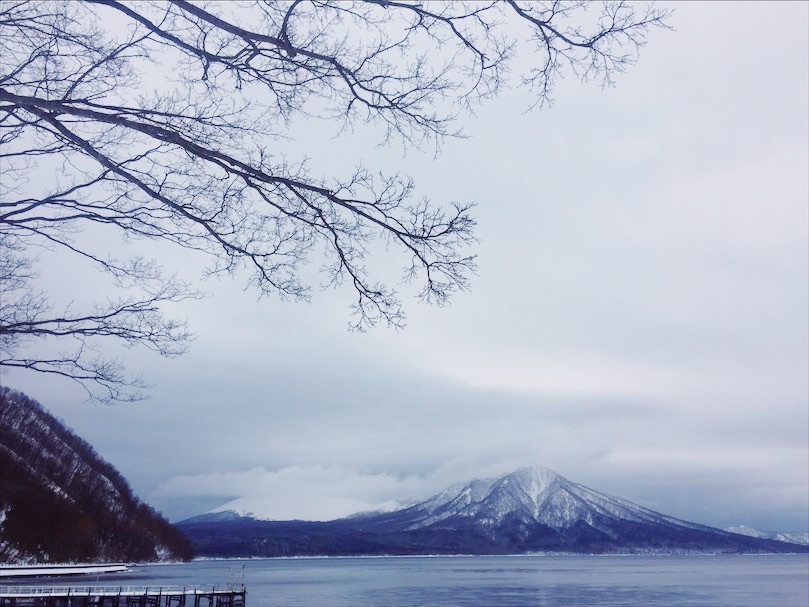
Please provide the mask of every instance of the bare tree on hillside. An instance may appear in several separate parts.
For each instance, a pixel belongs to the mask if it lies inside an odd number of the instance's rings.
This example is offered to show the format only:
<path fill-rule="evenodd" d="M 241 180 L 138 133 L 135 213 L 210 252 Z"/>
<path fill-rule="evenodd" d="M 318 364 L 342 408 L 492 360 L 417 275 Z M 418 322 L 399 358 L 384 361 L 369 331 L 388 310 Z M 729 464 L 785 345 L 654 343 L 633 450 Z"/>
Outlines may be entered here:
<path fill-rule="evenodd" d="M 421 300 L 442 304 L 456 291 L 466 289 L 475 266 L 472 204 L 439 204 L 415 195 L 414 184 L 406 176 L 377 174 L 364 166 L 347 175 L 313 175 L 302 161 L 286 160 L 279 146 L 295 118 L 326 119 L 350 129 L 367 124 L 381 126 L 384 140 L 420 147 L 457 135 L 455 119 L 506 87 L 517 54 L 531 66 L 512 81 L 531 90 L 534 105 L 549 104 L 557 78 L 565 71 L 605 85 L 634 62 L 650 28 L 664 26 L 668 11 L 619 2 L 448 2 L 300 0 L 235 3 L 85 1 L 80 3 L 7 0 L 0 5 L 0 364 L 74 378 L 101 401 L 140 398 L 139 380 L 126 375 L 120 362 L 102 357 L 97 350 L 100 337 L 114 337 L 172 356 L 185 350 L 189 335 L 184 324 L 163 315 L 166 304 L 197 295 L 188 283 L 164 274 L 155 260 L 112 258 L 81 237 L 82 230 L 107 230 L 124 238 L 161 241 L 208 255 L 210 274 L 238 273 L 259 293 L 297 300 L 308 299 L 311 287 L 299 277 L 306 262 L 321 262 L 326 285 L 348 284 L 354 291 L 352 328 L 361 330 L 380 322 L 400 327 L 405 319 L 396 290 L 366 270 L 365 261 L 372 243 L 381 239 L 403 259 L 404 281 L 414 285 Z M 76 264 L 89 264 L 114 279 L 119 295 L 84 311 L 58 307 L 36 288 L 36 248 L 45 247 Z M 29 353 L 41 342 L 61 349 L 55 356 Z"/>

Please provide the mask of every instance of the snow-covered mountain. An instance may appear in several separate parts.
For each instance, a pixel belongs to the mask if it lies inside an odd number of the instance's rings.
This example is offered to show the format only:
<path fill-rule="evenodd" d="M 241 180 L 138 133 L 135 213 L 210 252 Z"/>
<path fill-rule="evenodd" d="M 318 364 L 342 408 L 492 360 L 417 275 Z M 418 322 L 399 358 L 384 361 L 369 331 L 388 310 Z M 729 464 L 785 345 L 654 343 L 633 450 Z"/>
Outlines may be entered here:
<path fill-rule="evenodd" d="M 493 554 L 547 551 L 589 552 L 703 551 L 724 552 L 786 552 L 809 551 L 809 547 L 767 539 L 749 537 L 673 518 L 572 482 L 548 469 L 535 467 L 521 469 L 500 478 L 477 480 L 455 485 L 419 504 L 390 512 L 365 513 L 330 522 L 262 521 L 240 516 L 223 521 L 222 513 L 197 517 L 178 525 L 192 541 L 198 554 L 212 556 L 261 556 L 383 554 Z"/>
<path fill-rule="evenodd" d="M 408 521 L 407 530 L 440 525 L 447 520 L 453 525 L 464 519 L 473 520 L 482 527 L 492 527 L 517 520 L 527 524 L 539 524 L 557 530 L 565 529 L 581 522 L 593 526 L 602 518 L 620 519 L 630 522 L 674 525 L 690 529 L 705 529 L 706 527 L 672 518 L 644 508 L 626 500 L 598 492 L 568 480 L 549 469 L 540 467 L 525 467 L 500 478 L 473 481 L 453 486 L 425 502 L 391 514 L 395 518 Z"/>
<path fill-rule="evenodd" d="M 725 528 L 726 531 L 747 536 L 805 545 L 809 546 L 809 532 L 781 532 L 765 531 L 743 525 Z"/>

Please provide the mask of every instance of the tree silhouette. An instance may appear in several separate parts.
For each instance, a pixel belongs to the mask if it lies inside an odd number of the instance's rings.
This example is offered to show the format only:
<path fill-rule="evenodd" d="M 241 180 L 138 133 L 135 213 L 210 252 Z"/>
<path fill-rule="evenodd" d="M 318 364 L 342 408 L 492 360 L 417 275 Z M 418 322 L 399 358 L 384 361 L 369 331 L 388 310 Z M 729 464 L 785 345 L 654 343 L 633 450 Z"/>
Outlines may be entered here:
<path fill-rule="evenodd" d="M 0 367 L 20 367 L 77 379 L 98 401 L 140 398 L 143 381 L 126 375 L 120 361 L 99 355 L 99 339 L 112 336 L 171 357 L 185 351 L 189 337 L 185 324 L 164 316 L 166 304 L 199 295 L 189 284 L 164 272 L 154 259 L 115 259 L 80 234 L 92 227 L 132 239 L 161 241 L 207 254 L 209 274 L 237 273 L 261 294 L 297 300 L 310 298 L 311 286 L 301 279 L 300 268 L 313 261 L 321 263 L 326 286 L 348 284 L 355 294 L 350 326 L 360 331 L 379 322 L 401 327 L 405 317 L 395 289 L 365 269 L 373 242 L 381 240 L 403 260 L 404 281 L 414 285 L 421 300 L 442 305 L 456 291 L 466 289 L 475 267 L 472 204 L 437 204 L 416 194 L 413 182 L 405 176 L 377 174 L 362 165 L 349 175 L 315 175 L 301 162 L 287 160 L 278 148 L 295 117 L 326 119 L 349 130 L 366 124 L 381 126 L 383 142 L 399 141 L 407 147 L 439 146 L 445 138 L 458 135 L 456 119 L 512 83 L 528 88 L 535 106 L 550 104 L 555 83 L 564 71 L 605 85 L 634 62 L 650 28 L 664 26 L 669 11 L 617 2 L 425 2 L 376 0 L 225 3 L 87 1 L 79 3 L 9 1 L 0 3 L 0 277 Z M 117 295 L 86 310 L 59 309 L 36 286 L 36 247 L 47 247 L 74 264 L 90 264 L 114 280 Z M 58 355 L 26 354 L 39 341 L 61 347 Z M 530 56 L 529 69 L 508 79 L 516 56 Z"/>

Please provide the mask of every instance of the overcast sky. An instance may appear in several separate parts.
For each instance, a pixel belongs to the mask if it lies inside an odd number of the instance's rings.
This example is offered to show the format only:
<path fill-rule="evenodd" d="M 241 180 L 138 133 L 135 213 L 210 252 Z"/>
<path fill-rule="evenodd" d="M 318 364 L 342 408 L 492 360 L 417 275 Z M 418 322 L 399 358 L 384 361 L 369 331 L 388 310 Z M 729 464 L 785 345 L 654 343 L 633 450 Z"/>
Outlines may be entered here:
<path fill-rule="evenodd" d="M 565 79 L 552 108 L 525 113 L 531 100 L 519 91 L 504 94 L 463 124 L 470 139 L 449 141 L 439 156 L 375 147 L 363 131 L 335 139 L 333 127 L 312 121 L 302 123 L 288 154 L 310 154 L 313 169 L 345 175 L 356 163 L 410 174 L 421 192 L 438 201 L 477 201 L 479 270 L 470 292 L 456 297 L 448 308 L 408 305 L 408 327 L 400 333 L 382 328 L 360 335 L 346 332 L 351 293 L 334 291 L 318 294 L 310 305 L 257 299 L 238 279 L 202 283 L 210 298 L 183 304 L 173 312 L 187 317 L 197 337 L 188 355 L 169 361 L 135 349 L 124 352 L 131 370 L 141 370 L 155 386 L 148 401 L 108 407 L 87 405 L 80 388 L 41 376 L 4 372 L 4 382 L 38 399 L 123 472 L 139 495 L 175 521 L 219 506 L 279 519 L 329 519 L 401 500 L 430 497 L 451 483 L 506 473 L 524 465 L 544 465 L 570 479 L 676 517 L 721 527 L 739 523 L 782 532 L 809 529 L 809 3 L 677 3 L 671 31 L 653 31 L 639 62 L 609 90 Z M 188 256 L 189 276 L 201 268 Z M 53 278 L 52 290 L 72 287 Z"/>

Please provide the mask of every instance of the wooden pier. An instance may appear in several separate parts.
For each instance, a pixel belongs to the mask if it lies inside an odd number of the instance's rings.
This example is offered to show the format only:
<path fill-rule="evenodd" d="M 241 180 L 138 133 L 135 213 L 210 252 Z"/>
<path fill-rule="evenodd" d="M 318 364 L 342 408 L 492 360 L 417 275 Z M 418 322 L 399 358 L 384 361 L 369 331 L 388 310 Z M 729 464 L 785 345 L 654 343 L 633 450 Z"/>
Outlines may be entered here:
<path fill-rule="evenodd" d="M 37 587 L 18 587 L 0 586 L 0 607 L 245 607 L 246 592 L 244 587 L 235 588 L 231 586 L 221 589 L 214 588 L 204 589 L 197 587 L 163 587 L 159 588 L 126 586 L 112 587 L 91 586 Z"/>

